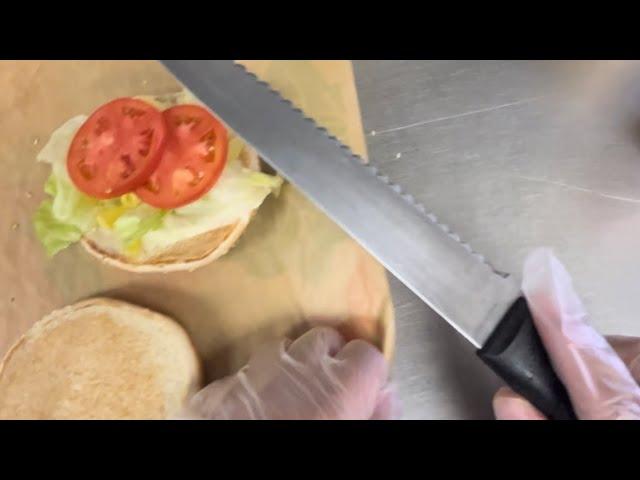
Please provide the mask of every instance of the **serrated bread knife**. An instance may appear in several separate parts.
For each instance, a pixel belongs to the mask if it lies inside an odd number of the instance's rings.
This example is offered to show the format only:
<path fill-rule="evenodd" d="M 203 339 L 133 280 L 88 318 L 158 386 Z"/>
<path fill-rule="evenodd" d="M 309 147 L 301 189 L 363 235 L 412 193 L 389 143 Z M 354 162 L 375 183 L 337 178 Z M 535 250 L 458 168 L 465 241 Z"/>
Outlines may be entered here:
<path fill-rule="evenodd" d="M 367 250 L 394 275 L 455 328 L 474 345 L 480 358 L 517 392 L 524 396 L 543 413 L 553 419 L 574 419 L 575 415 L 565 388 L 556 375 L 533 324 L 530 311 L 516 281 L 510 276 L 495 270 L 412 198 L 361 159 L 269 86 L 232 61 L 168 60 L 162 63 L 225 123 L 256 149 L 262 158 L 293 184 Z"/>

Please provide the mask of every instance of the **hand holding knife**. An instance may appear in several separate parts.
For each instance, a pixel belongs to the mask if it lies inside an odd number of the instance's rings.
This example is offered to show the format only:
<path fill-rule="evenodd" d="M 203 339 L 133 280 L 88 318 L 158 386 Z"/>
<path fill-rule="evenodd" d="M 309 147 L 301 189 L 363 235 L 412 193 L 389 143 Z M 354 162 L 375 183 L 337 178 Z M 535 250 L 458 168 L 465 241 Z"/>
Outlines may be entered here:
<path fill-rule="evenodd" d="M 387 269 L 444 318 L 477 348 L 479 357 L 517 392 L 526 398 L 550 419 L 575 419 L 575 414 L 566 390 L 554 371 L 533 323 L 530 311 L 517 283 L 512 277 L 494 269 L 436 218 L 371 166 L 367 166 L 345 146 L 262 82 L 232 61 L 172 61 L 163 61 L 167 68 L 228 125 L 256 149 L 262 157 L 284 177 L 299 188 L 321 209 L 384 265 Z"/>

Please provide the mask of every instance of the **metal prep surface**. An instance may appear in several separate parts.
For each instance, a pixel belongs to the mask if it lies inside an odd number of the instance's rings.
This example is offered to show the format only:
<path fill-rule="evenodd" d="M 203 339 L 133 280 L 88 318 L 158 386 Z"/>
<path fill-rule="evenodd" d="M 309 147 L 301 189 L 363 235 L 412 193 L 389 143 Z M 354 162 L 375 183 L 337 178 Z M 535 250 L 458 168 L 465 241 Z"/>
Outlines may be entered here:
<path fill-rule="evenodd" d="M 371 162 L 408 190 L 480 252 L 486 255 L 499 270 L 519 273 L 526 252 L 537 246 L 551 246 L 568 268 L 592 316 L 592 323 L 603 332 L 640 336 L 640 98 L 640 62 L 597 61 L 353 61 Z M 405 418 L 492 418 L 490 399 L 500 382 L 475 356 L 472 347 L 448 325 L 399 282 L 391 277 L 398 329 L 394 379 L 403 402 Z"/>

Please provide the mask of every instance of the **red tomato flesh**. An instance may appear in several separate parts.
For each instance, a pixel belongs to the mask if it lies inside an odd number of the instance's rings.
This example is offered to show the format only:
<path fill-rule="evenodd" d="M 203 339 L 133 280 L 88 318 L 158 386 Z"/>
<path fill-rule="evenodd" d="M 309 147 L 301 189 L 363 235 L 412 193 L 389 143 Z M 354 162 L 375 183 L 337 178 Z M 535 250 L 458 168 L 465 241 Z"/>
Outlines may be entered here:
<path fill-rule="evenodd" d="M 94 112 L 80 128 L 73 139 L 67 157 L 67 167 L 71 179 L 79 190 L 92 197 L 103 199 L 116 197 L 132 191 L 143 184 L 155 170 L 160 161 L 160 154 L 163 149 L 167 130 L 164 117 L 161 112 L 144 101 L 131 98 L 120 98 L 112 101 L 102 106 Z"/>
<path fill-rule="evenodd" d="M 157 167 L 142 186 L 136 189 L 136 193 L 144 202 L 161 209 L 170 209 L 180 207 L 197 200 L 210 190 L 219 178 L 226 163 L 228 140 L 226 129 L 208 110 L 196 105 L 178 105 L 161 112 L 167 126 L 167 138 Z"/>

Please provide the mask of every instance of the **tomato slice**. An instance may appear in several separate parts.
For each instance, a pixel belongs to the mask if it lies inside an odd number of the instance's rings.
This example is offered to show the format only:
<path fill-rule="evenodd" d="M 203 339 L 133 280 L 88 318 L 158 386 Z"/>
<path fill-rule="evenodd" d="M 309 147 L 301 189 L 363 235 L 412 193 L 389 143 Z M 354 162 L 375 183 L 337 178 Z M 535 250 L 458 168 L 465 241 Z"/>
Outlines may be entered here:
<path fill-rule="evenodd" d="M 103 199 L 116 197 L 132 191 L 144 183 L 158 166 L 166 135 L 166 125 L 162 113 L 151 105 L 141 100 L 130 98 L 120 98 L 103 105 L 92 114 L 80 128 L 73 139 L 68 152 L 67 166 L 70 177 L 77 188 L 89 196 Z"/>
<path fill-rule="evenodd" d="M 197 200 L 210 190 L 220 176 L 226 163 L 228 140 L 226 129 L 208 110 L 196 105 L 177 105 L 162 112 L 167 126 L 167 139 L 157 168 L 151 175 L 145 184 L 136 190 L 137 195 L 145 202 L 157 208 L 168 209 L 180 207 Z"/>

